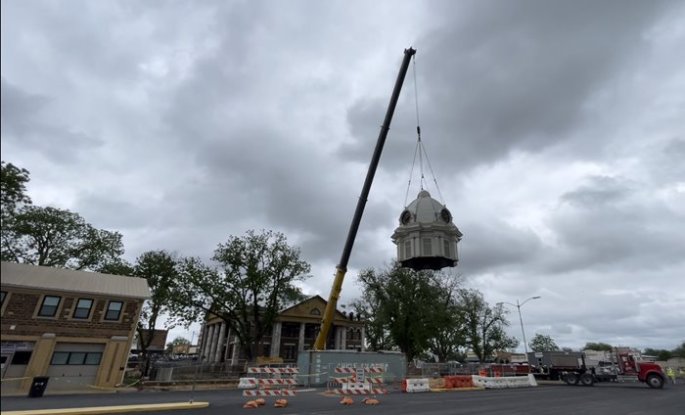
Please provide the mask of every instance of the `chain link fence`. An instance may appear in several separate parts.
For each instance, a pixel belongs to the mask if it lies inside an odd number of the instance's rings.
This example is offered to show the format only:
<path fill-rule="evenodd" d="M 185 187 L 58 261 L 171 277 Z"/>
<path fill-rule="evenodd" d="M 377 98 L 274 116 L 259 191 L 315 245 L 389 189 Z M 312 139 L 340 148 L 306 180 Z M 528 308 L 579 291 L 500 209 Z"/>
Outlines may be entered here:
<path fill-rule="evenodd" d="M 186 382 L 205 382 L 236 381 L 246 372 L 248 364 L 247 360 L 241 360 L 234 363 L 229 362 L 217 363 L 200 363 L 196 361 L 189 360 L 187 361 L 159 361 L 153 362 L 149 372 L 148 382 L 162 383 L 167 382 L 177 383 Z"/>

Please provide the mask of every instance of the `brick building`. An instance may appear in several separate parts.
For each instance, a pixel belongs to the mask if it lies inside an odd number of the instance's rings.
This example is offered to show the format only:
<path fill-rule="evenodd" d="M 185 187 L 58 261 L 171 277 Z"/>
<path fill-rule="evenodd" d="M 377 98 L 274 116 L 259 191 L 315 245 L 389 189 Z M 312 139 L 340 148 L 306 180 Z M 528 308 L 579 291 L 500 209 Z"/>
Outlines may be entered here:
<path fill-rule="evenodd" d="M 58 390 L 71 390 L 112 387 L 122 382 L 130 347 L 143 303 L 151 295 L 145 279 L 13 263 L 1 262 L 1 325 L 2 393 L 27 391 L 34 376 L 50 376 L 47 392 Z"/>
<path fill-rule="evenodd" d="M 259 355 L 263 357 L 269 357 L 287 363 L 297 362 L 298 352 L 312 349 L 319 330 L 323 313 L 327 303 L 323 298 L 317 295 L 281 311 L 276 318 L 271 334 L 263 339 L 263 349 Z M 241 349 L 236 335 L 230 330 L 222 319 L 214 316 L 208 316 L 202 327 L 200 336 L 198 352 L 203 362 L 212 363 L 228 362 L 232 364 L 237 364 L 239 360 L 245 359 L 245 354 Z M 336 310 L 331 331 L 326 345 L 326 349 L 351 350 L 363 351 L 365 334 L 364 329 L 364 323 L 351 313 L 347 314 Z"/>

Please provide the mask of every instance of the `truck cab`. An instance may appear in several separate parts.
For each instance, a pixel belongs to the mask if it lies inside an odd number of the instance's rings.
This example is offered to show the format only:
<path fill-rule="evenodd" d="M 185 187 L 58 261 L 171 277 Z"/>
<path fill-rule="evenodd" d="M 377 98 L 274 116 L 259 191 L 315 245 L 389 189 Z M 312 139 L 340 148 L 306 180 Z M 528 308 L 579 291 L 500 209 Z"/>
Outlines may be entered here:
<path fill-rule="evenodd" d="M 657 364 L 653 362 L 642 361 L 640 356 L 630 353 L 617 353 L 617 360 L 620 374 L 626 376 L 636 376 L 640 382 L 645 382 L 649 387 L 658 389 L 663 387 L 666 377 L 661 367 Z"/>

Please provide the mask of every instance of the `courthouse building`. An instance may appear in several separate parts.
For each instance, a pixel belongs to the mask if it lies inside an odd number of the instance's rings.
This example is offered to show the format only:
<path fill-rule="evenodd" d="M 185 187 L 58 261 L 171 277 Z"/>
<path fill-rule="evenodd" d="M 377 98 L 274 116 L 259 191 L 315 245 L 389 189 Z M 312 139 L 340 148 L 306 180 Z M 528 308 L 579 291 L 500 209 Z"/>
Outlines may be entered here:
<path fill-rule="evenodd" d="M 277 316 L 271 333 L 262 340 L 264 348 L 256 354 L 260 356 L 281 359 L 285 363 L 293 363 L 297 361 L 298 352 L 312 349 L 321 324 L 321 319 L 327 303 L 323 298 L 317 295 L 286 309 L 282 310 Z M 236 335 L 230 330 L 222 319 L 209 315 L 202 327 L 199 343 L 199 353 L 204 363 L 218 363 L 227 362 L 231 364 L 236 364 L 247 357 L 242 351 Z M 326 349 L 352 350 L 363 351 L 365 334 L 364 329 L 364 323 L 351 313 L 347 314 L 336 310 Z"/>

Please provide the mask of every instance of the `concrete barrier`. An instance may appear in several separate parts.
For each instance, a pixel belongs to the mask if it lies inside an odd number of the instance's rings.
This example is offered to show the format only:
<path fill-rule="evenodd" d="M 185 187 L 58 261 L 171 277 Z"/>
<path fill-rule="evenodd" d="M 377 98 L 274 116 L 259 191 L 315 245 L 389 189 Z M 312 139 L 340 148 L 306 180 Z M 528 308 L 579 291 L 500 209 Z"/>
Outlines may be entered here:
<path fill-rule="evenodd" d="M 526 376 L 508 377 L 491 377 L 473 376 L 473 384 L 478 387 L 482 387 L 488 389 L 521 388 L 522 387 L 534 387 L 538 385 L 532 373 Z"/>
<path fill-rule="evenodd" d="M 402 391 L 408 393 L 413 393 L 430 392 L 429 379 L 427 378 L 420 378 L 416 379 L 404 379 L 403 384 Z"/>

